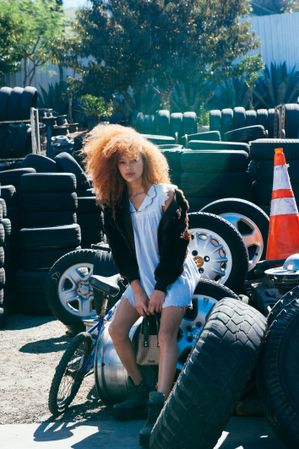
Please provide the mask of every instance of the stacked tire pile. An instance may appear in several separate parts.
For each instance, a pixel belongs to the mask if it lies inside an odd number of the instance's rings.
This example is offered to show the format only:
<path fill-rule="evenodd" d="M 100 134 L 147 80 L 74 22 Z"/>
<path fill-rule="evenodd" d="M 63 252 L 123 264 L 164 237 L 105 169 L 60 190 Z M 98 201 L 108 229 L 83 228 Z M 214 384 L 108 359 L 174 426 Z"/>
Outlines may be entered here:
<path fill-rule="evenodd" d="M 196 113 L 191 111 L 180 113 L 181 112 L 172 113 L 168 110 L 159 110 L 154 114 L 149 115 L 141 113 L 138 113 L 132 125 L 135 129 L 141 133 L 149 135 L 172 136 L 173 142 L 178 141 L 186 134 L 192 134 L 197 132 L 197 120 Z M 159 138 L 155 143 L 163 143 Z M 171 141 L 167 142 L 171 144 Z"/>
<path fill-rule="evenodd" d="M 82 246 L 87 247 L 102 240 L 103 238 L 103 215 L 101 210 L 96 203 L 96 198 L 92 190 L 90 181 L 88 179 L 84 171 L 77 161 L 69 154 L 65 152 L 60 152 L 54 159 L 59 170 L 65 172 L 70 171 L 76 176 L 78 201 L 77 217 L 77 221 L 81 228 Z"/>
<path fill-rule="evenodd" d="M 189 202 L 191 211 L 197 211 L 207 204 L 219 198 L 233 197 L 237 197 L 245 199 L 250 199 L 252 177 L 247 173 L 248 161 L 248 152 L 240 150 L 164 150 L 164 154 L 168 160 L 170 167 L 171 180 L 183 190 Z"/>
<path fill-rule="evenodd" d="M 6 284 L 7 272 L 9 269 L 9 263 L 11 263 L 11 258 L 9 254 L 9 240 L 11 232 L 11 225 L 10 221 L 7 217 L 7 211 L 6 204 L 4 199 L 0 198 L 0 329 L 5 325 L 6 319 L 11 310 L 9 298 L 9 291 Z"/>
<path fill-rule="evenodd" d="M 27 85 L 25 88 L 19 87 L 12 88 L 8 87 L 2 87 L 0 90 L 0 121 L 11 121 L 30 120 L 30 107 L 37 107 L 37 89 Z M 31 140 L 30 127 L 29 123 L 12 123 L 0 126 L 0 158 L 5 159 L 11 159 L 23 157 L 31 151 Z"/>
<path fill-rule="evenodd" d="M 71 173 L 67 174 L 51 173 L 36 173 L 22 176 L 20 188 L 19 205 L 21 219 L 20 224 L 19 239 L 20 243 L 19 250 L 19 264 L 16 273 L 16 286 L 20 311 L 32 313 L 48 313 L 45 297 L 44 284 L 48 270 L 57 259 L 66 253 L 80 247 L 81 239 L 80 227 L 76 222 L 76 213 L 78 204 L 76 190 L 76 177 Z"/>
<path fill-rule="evenodd" d="M 284 149 L 286 160 L 289 165 L 288 170 L 292 186 L 297 203 L 299 202 L 299 139 L 259 139 L 250 143 L 250 158 L 251 160 L 249 169 L 254 179 L 252 186 L 252 193 L 253 201 L 269 213 L 270 207 L 273 184 L 273 179 L 274 149 L 280 147 Z"/>
<path fill-rule="evenodd" d="M 264 137 L 261 135 L 262 128 L 267 131 L 267 136 L 271 138 L 276 137 L 278 130 L 278 121 L 282 118 L 280 112 L 275 112 L 275 108 L 267 109 L 247 110 L 243 107 L 236 107 L 232 109 L 228 108 L 220 110 L 211 110 L 209 114 L 210 130 L 220 130 L 223 140 L 248 141 Z M 284 104 L 285 118 L 285 123 L 284 130 L 286 138 L 298 138 L 299 130 L 299 105 L 294 103 Z M 249 140 L 242 140 L 246 137 Z M 244 127 L 250 127 L 245 130 Z"/>

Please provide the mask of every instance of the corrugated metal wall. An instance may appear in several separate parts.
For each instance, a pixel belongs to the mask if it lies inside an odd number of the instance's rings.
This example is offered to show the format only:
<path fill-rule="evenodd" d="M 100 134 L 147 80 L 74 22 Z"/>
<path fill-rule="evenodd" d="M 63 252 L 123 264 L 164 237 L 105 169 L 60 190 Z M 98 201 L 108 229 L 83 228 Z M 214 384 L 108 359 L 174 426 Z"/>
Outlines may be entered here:
<path fill-rule="evenodd" d="M 260 41 L 260 52 L 266 65 L 270 65 L 273 62 L 278 64 L 286 61 L 289 68 L 295 66 L 299 71 L 299 12 L 264 16 L 255 16 L 249 17 L 252 23 L 252 27 Z M 59 81 L 59 71 L 57 66 L 49 65 L 45 67 L 39 68 L 33 81 L 32 85 L 38 88 L 41 84 L 45 89 L 48 85 Z M 17 73 L 9 75 L 6 79 L 6 85 L 13 86 L 22 86 L 23 78 L 23 70 Z M 63 69 L 64 77 L 73 74 L 71 70 Z"/>
<path fill-rule="evenodd" d="M 256 32 L 256 36 L 260 39 L 260 52 L 266 65 L 270 65 L 272 62 L 278 64 L 282 63 L 286 61 L 288 67 L 291 68 L 295 66 L 299 71 L 299 13 L 288 13 L 284 14 L 278 14 L 266 16 L 255 16 L 251 17 L 252 25 L 252 29 Z"/>

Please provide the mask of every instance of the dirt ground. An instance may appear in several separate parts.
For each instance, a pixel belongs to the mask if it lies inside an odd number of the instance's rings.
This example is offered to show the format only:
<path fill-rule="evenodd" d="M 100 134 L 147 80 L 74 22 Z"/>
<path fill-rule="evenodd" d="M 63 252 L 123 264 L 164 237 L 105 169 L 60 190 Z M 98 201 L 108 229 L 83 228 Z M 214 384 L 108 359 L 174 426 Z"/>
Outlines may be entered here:
<path fill-rule="evenodd" d="M 70 339 L 65 333 L 66 328 L 63 324 L 52 317 L 36 317 L 21 315 L 14 315 L 9 318 L 5 329 L 0 331 L 0 371 L 1 375 L 0 388 L 0 424 L 29 423 L 36 423 L 43 422 L 51 417 L 47 406 L 49 389 L 56 367 Z M 96 391 L 94 385 L 94 375 L 90 375 L 84 381 L 69 411 L 61 418 L 66 421 L 77 420 L 92 420 L 99 419 L 99 414 L 101 415 L 109 413 L 96 397 Z"/>

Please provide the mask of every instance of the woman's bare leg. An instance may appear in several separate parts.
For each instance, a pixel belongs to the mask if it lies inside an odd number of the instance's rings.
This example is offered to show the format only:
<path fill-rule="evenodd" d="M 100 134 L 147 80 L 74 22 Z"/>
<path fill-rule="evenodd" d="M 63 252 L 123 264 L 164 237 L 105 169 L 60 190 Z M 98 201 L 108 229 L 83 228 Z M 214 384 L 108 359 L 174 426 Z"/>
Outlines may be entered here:
<path fill-rule="evenodd" d="M 171 390 L 176 370 L 177 358 L 178 355 L 177 350 L 177 337 L 180 324 L 185 312 L 185 308 L 172 306 L 162 309 L 160 325 L 159 338 L 160 349 L 158 381 L 157 390 L 162 393 L 167 397 Z"/>
<path fill-rule="evenodd" d="M 139 315 L 134 307 L 130 304 L 128 300 L 124 298 L 120 303 L 116 310 L 112 321 L 109 327 L 109 333 L 111 337 L 117 353 L 122 363 L 135 385 L 139 385 L 142 380 L 141 372 L 136 362 L 136 356 L 130 339 L 129 338 L 129 332 L 132 326 L 139 317 Z"/>

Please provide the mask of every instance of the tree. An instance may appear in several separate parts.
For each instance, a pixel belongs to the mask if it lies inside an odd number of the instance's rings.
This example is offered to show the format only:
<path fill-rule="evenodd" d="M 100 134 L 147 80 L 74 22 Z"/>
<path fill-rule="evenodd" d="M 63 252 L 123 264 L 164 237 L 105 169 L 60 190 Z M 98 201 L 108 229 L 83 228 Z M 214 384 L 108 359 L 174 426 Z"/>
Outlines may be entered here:
<path fill-rule="evenodd" d="M 12 14 L 12 10 L 11 6 L 8 1 L 0 4 L 0 80 L 2 80 L 5 74 L 11 72 L 17 71 L 19 67 L 19 63 L 21 59 L 20 51 L 18 47 L 18 43 L 21 38 L 22 33 L 22 29 L 21 25 L 17 19 L 16 21 L 16 15 Z"/>
<path fill-rule="evenodd" d="M 231 74 L 236 58 L 240 58 L 256 45 L 249 29 L 249 24 L 240 20 L 249 10 L 248 0 L 183 0 L 179 1 L 161 0 L 91 0 L 91 6 L 80 10 L 74 27 L 75 37 L 73 41 L 77 43 L 76 54 L 82 58 L 89 58 L 87 63 L 81 66 L 82 79 L 88 92 L 109 99 L 116 90 L 125 93 L 130 85 L 136 90 L 147 84 L 152 84 L 161 95 L 162 103 L 166 106 L 175 83 L 198 83 L 198 87 L 212 79 L 216 81 Z"/>
<path fill-rule="evenodd" d="M 294 0 L 253 0 L 251 1 L 252 7 L 252 11 L 254 15 L 263 15 L 280 14 L 288 11 L 292 9 L 292 6 L 297 2 Z"/>
<path fill-rule="evenodd" d="M 6 35 L 9 40 L 10 47 L 4 40 L 0 41 L 0 49 L 7 52 L 6 60 L 13 60 L 13 66 L 4 67 L 3 73 L 8 72 L 12 68 L 20 68 L 21 60 L 24 64 L 24 76 L 23 85 L 31 84 L 37 68 L 50 61 L 52 56 L 52 49 L 55 48 L 55 41 L 61 34 L 63 29 L 64 19 L 61 7 L 57 4 L 55 0 L 21 0 L 1 0 L 0 9 L 0 16 L 5 17 L 5 21 L 2 21 L 1 35 Z M 11 23 L 14 27 L 12 38 L 10 36 Z"/>

